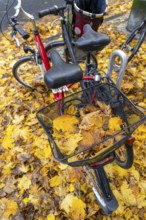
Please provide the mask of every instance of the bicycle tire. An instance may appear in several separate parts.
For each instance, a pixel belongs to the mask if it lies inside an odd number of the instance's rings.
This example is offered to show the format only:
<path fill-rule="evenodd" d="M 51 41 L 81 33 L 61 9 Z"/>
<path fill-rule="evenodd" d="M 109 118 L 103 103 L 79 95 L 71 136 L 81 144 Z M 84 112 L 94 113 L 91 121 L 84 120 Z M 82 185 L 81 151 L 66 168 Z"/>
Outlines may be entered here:
<path fill-rule="evenodd" d="M 27 56 L 19 59 L 14 65 L 12 69 L 12 71 L 13 75 L 18 82 L 19 83 L 23 86 L 29 89 L 35 89 L 37 84 L 41 82 L 42 84 L 43 80 L 43 76 L 41 76 L 39 77 L 41 71 L 40 70 L 39 66 L 35 64 L 35 62 L 32 57 L 33 56 Z"/>
<path fill-rule="evenodd" d="M 104 213 L 104 214 L 108 215 L 112 214 L 112 212 L 118 208 L 118 204 L 117 200 L 111 190 L 109 185 L 107 177 L 105 171 L 103 167 L 97 167 L 99 168 L 92 169 L 88 169 L 88 173 L 86 174 L 93 176 L 91 184 L 92 185 L 92 189 L 94 193 L 96 199 L 101 209 Z M 103 187 L 103 185 L 106 186 L 107 190 Z M 104 185 L 103 183 L 104 181 Z M 108 193 L 109 191 L 109 195 Z"/>
<path fill-rule="evenodd" d="M 41 60 L 39 56 L 40 55 L 37 55 L 38 63 L 37 65 L 35 62 L 35 58 L 34 60 L 35 55 L 30 55 L 32 56 L 26 56 L 19 59 L 14 65 L 12 69 L 12 72 L 14 77 L 17 81 L 19 83 L 23 86 L 28 89 L 32 89 L 32 90 L 36 89 L 36 86 L 43 83 L 44 85 L 44 80 L 43 78 L 45 70 L 41 71 L 41 69 L 39 66 L 39 62 L 43 69 L 43 65 L 41 65 Z M 52 44 L 52 48 L 48 47 L 45 48 L 47 52 L 48 56 L 48 60 L 49 58 L 49 54 L 52 49 L 56 48 L 60 54 L 63 59 L 67 59 L 64 56 L 62 48 L 62 43 L 58 42 L 58 44 Z"/>
<path fill-rule="evenodd" d="M 93 170 L 96 177 L 96 186 L 97 190 L 94 192 L 95 196 L 103 211 L 106 215 L 112 214 L 112 212 L 116 210 L 118 208 L 118 204 L 117 200 L 112 192 L 110 188 L 106 174 L 103 167 L 100 167 L 103 169 L 98 168 Z M 107 189 L 107 191 L 111 191 L 109 193 L 109 195 L 107 195 L 106 189 L 104 189 L 103 185 L 103 181 Z M 99 181 L 102 180 L 102 182 Z M 100 196 L 99 194 L 100 192 Z M 102 202 L 101 200 L 102 198 Z"/>
<path fill-rule="evenodd" d="M 32 56 L 26 56 L 19 59 L 14 65 L 12 69 L 12 72 L 14 77 L 17 81 L 17 82 L 28 89 L 32 89 L 32 90 L 36 89 L 36 86 L 40 84 L 44 83 L 43 76 L 44 75 L 41 71 L 38 64 L 35 63 L 34 55 L 30 55 Z M 55 49 L 61 56 L 64 61 L 67 62 L 69 58 L 68 59 L 68 54 L 64 49 L 64 43 L 59 41 L 58 42 L 52 43 L 48 46 L 48 44 L 45 48 L 48 55 L 48 60 L 49 58 L 49 54 L 52 49 Z M 96 58 L 92 53 L 91 57 L 91 61 L 96 65 L 93 66 L 97 67 L 97 62 Z M 83 71 L 86 72 L 86 65 Z M 41 62 L 41 60 L 38 54 L 38 60 L 40 60 Z M 78 60 L 78 62 L 81 62 L 81 60 Z M 71 59 L 70 62 L 72 62 Z M 83 60 L 82 61 L 83 63 Z M 43 65 L 42 66 L 43 68 Z"/>
<path fill-rule="evenodd" d="M 122 168 L 127 169 L 131 168 L 132 164 L 133 164 L 134 158 L 133 145 L 130 145 L 126 144 L 124 145 L 117 150 L 115 152 L 115 160 L 116 164 Z M 124 153 L 124 158 L 122 154 Z"/>

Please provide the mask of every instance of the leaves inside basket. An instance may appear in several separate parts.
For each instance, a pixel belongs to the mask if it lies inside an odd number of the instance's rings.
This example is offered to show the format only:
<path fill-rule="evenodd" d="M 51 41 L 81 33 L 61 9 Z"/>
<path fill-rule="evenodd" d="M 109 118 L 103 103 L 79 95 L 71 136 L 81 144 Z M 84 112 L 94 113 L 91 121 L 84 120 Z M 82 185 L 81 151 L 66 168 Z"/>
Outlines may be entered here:
<path fill-rule="evenodd" d="M 94 155 L 104 149 L 109 147 L 113 145 L 115 140 L 122 138 L 121 134 L 115 137 L 110 138 L 104 142 L 96 145 L 98 142 L 102 142 L 105 138 L 113 136 L 116 133 L 121 130 L 121 125 L 122 127 L 123 122 L 119 116 L 114 116 L 110 106 L 98 101 L 93 105 L 89 104 L 85 107 L 78 109 L 72 104 L 65 110 L 65 114 L 58 117 L 53 120 L 53 136 L 57 145 L 64 156 L 66 156 L 82 151 L 84 152 L 78 157 L 85 157 L 90 155 Z M 93 144 L 95 147 L 90 148 Z"/>

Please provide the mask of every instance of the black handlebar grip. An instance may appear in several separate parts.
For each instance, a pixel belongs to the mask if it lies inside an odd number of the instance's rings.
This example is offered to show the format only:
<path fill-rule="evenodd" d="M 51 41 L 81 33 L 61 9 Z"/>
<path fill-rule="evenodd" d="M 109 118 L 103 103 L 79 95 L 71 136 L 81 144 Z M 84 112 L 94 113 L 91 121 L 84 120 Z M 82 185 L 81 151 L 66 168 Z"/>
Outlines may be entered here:
<path fill-rule="evenodd" d="M 54 6 L 48 9 L 45 9 L 38 12 L 38 14 L 39 18 L 41 18 L 47 15 L 52 14 L 56 14 L 58 11 L 58 6 L 54 5 Z"/>
<path fill-rule="evenodd" d="M 23 30 L 23 29 L 19 24 L 15 24 L 15 25 L 14 29 L 19 32 L 19 33 L 25 40 L 29 38 L 29 34 Z"/>
<path fill-rule="evenodd" d="M 39 19 L 40 18 L 41 18 L 45 16 L 50 14 L 57 15 L 59 15 L 57 14 L 61 11 L 59 10 L 63 10 L 67 7 L 65 6 L 61 6 L 53 5 L 55 6 L 48 8 L 50 9 L 45 9 L 38 12 Z"/>

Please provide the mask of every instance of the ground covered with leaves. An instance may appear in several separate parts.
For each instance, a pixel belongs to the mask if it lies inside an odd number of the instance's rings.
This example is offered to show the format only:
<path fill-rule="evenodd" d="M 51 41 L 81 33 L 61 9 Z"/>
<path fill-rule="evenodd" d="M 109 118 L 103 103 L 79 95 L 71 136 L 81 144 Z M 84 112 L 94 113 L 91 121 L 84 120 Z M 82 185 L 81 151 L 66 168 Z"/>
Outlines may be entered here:
<path fill-rule="evenodd" d="M 25 55 L 22 49 L 16 48 L 15 44 L 6 40 L 4 36 L 0 35 L 0 115 L 0 172 L 0 219 L 7 220 L 66 220 L 93 220 L 97 219 L 110 220 L 142 220 L 146 219 L 146 124 L 141 125 L 136 131 L 134 135 L 136 139 L 134 146 L 135 158 L 133 166 L 128 170 L 121 169 L 114 163 L 107 165 L 106 170 L 110 180 L 111 187 L 119 203 L 119 208 L 110 216 L 106 217 L 101 211 L 96 201 L 86 176 L 82 168 L 72 168 L 55 161 L 52 155 L 47 138 L 36 118 L 36 114 L 37 110 L 53 101 L 53 97 L 48 89 L 44 85 L 38 86 L 35 91 L 31 91 L 24 88 L 16 82 L 12 75 L 11 69 L 14 64 L 21 56 Z M 127 96 L 136 103 L 143 107 L 146 107 L 146 58 L 145 54 L 146 48 L 145 42 L 139 52 L 132 62 L 128 64 L 125 76 L 122 85 L 122 89 Z M 119 48 L 126 37 L 125 34 L 118 31 L 113 22 L 106 22 L 100 27 L 99 31 L 104 32 L 110 36 L 112 42 L 102 52 L 97 55 L 99 67 L 106 71 L 108 65 L 110 53 L 115 49 Z M 58 25 L 55 30 L 50 27 L 50 22 L 38 21 L 38 25 L 42 35 L 45 39 L 48 36 L 57 34 L 59 30 Z M 108 16 L 122 12 L 128 12 L 131 6 L 131 0 L 127 4 L 122 1 L 121 5 L 114 5 L 110 7 Z M 30 37 L 29 42 L 31 45 L 34 37 Z"/>

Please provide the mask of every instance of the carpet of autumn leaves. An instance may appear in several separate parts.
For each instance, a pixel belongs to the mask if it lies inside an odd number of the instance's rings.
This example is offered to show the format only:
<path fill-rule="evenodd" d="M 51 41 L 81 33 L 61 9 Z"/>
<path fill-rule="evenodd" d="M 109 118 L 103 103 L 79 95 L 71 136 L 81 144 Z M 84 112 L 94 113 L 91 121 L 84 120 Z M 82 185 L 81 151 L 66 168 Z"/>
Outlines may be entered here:
<path fill-rule="evenodd" d="M 135 133 L 136 140 L 134 144 L 135 159 L 132 167 L 128 170 L 124 170 L 113 163 L 107 166 L 106 169 L 109 176 L 112 189 L 119 202 L 119 207 L 112 215 L 107 217 L 103 215 L 98 205 L 85 175 L 82 168 L 72 168 L 66 165 L 62 165 L 53 159 L 46 135 L 36 119 L 36 114 L 37 110 L 53 101 L 53 97 L 44 85 L 38 86 L 36 90 L 32 92 L 24 88 L 17 83 L 13 77 L 11 70 L 13 65 L 20 57 L 25 55 L 21 49 L 16 48 L 15 44 L 5 39 L 4 36 L 0 35 L 0 126 L 0 219 L 7 220 L 62 220 L 80 220 L 84 219 L 89 220 L 101 219 L 106 220 L 142 220 L 146 219 L 146 166 L 145 162 L 146 158 L 146 124 L 141 125 Z M 140 105 L 146 108 L 146 58 L 145 54 L 146 48 L 145 42 L 139 52 L 132 62 L 128 64 L 125 76 L 122 85 L 122 89 L 129 98 Z M 102 69 L 107 70 L 109 57 L 112 50 L 119 48 L 126 37 L 125 34 L 118 31 L 114 22 L 103 23 L 99 31 L 107 33 L 111 39 L 110 45 L 97 55 L 99 65 Z M 55 29 L 50 28 L 50 22 L 43 20 L 37 23 L 44 38 L 56 34 L 59 29 L 58 25 Z M 110 7 L 108 16 L 118 13 L 125 12 L 129 12 L 132 1 L 125 2 L 121 0 L 121 5 L 114 4 Z M 29 43 L 32 44 L 34 38 L 32 36 Z M 121 19 L 120 23 L 124 22 Z"/>

